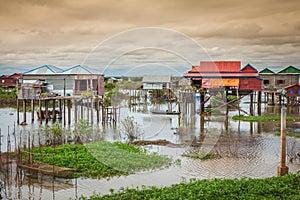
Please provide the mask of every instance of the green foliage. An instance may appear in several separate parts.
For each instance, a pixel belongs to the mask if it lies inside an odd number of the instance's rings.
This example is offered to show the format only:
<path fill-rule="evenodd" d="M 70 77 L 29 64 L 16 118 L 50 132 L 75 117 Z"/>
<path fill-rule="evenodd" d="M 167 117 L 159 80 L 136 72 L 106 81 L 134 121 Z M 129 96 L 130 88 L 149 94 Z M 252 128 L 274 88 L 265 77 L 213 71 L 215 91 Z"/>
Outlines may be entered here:
<path fill-rule="evenodd" d="M 1 87 L 0 89 L 0 100 L 1 106 L 10 105 L 16 105 L 17 94 L 17 90 L 16 89 L 8 90 L 9 91 L 3 90 Z"/>
<path fill-rule="evenodd" d="M 51 126 L 50 129 L 51 132 L 54 137 L 59 137 L 63 135 L 63 131 L 62 126 L 60 123 L 57 122 Z"/>
<path fill-rule="evenodd" d="M 141 88 L 142 84 L 143 86 L 142 81 L 124 81 L 120 83 L 118 83 L 118 88 L 125 89 L 137 89 Z"/>
<path fill-rule="evenodd" d="M 95 177 L 97 178 L 125 175 L 139 171 L 157 168 L 169 165 L 171 160 L 169 158 L 155 154 L 147 154 L 141 149 L 128 144 L 118 143 L 119 142 L 112 143 L 104 141 L 100 141 L 102 142 L 90 143 L 86 145 L 76 144 L 61 145 L 56 148 L 50 147 L 45 147 L 32 149 L 33 152 L 42 153 L 42 157 L 40 154 L 34 154 L 34 162 L 41 162 L 62 167 L 73 168 L 77 169 L 79 171 L 74 176 Z"/>
<path fill-rule="evenodd" d="M 134 117 L 130 116 L 128 116 L 123 120 L 121 121 L 120 126 L 120 135 L 123 136 L 130 141 L 132 141 L 139 138 L 143 133 L 141 127 L 138 123 L 134 121 Z"/>
<path fill-rule="evenodd" d="M 48 97 L 48 93 L 44 92 L 46 93 L 41 93 L 40 96 L 41 98 L 45 98 Z"/>
<path fill-rule="evenodd" d="M 116 84 L 114 83 L 110 83 L 106 82 L 104 85 L 104 88 L 108 90 L 111 90 L 115 88 L 116 86 Z"/>
<path fill-rule="evenodd" d="M 161 188 L 143 186 L 142 190 L 138 189 L 123 189 L 118 192 L 108 195 L 102 196 L 95 194 L 88 198 L 92 200 L 103 199 L 133 199 L 137 200 L 142 199 L 163 199 L 167 200 L 172 199 L 184 199 L 188 200 L 203 199 L 229 199 L 227 200 L 236 199 L 299 199 L 300 178 L 299 173 L 295 174 L 289 174 L 285 176 L 260 179 L 247 178 L 235 179 L 213 179 L 209 180 L 205 179 L 196 181 L 195 179 L 191 179 L 189 183 L 183 183 Z M 79 199 L 86 199 L 86 197 L 82 197 Z"/>
<path fill-rule="evenodd" d="M 80 135 L 85 134 L 89 134 L 93 132 L 93 129 L 89 121 L 89 120 L 80 119 L 78 122 L 76 131 L 75 132 L 75 133 Z"/>
<path fill-rule="evenodd" d="M 251 121 L 279 121 L 281 120 L 281 116 L 251 116 L 239 115 L 235 115 L 231 118 L 234 120 Z M 286 118 L 287 121 L 300 121 L 300 117 L 288 116 Z"/>
<path fill-rule="evenodd" d="M 113 90 L 112 88 L 109 92 L 105 93 L 104 100 L 105 105 L 110 106 L 112 105 L 112 98 L 114 101 L 114 103 L 119 104 L 122 99 L 123 94 L 120 92 L 115 88 Z M 118 98 L 119 97 L 121 98 Z"/>
<path fill-rule="evenodd" d="M 215 154 L 212 152 L 207 152 L 199 151 L 201 152 L 191 153 L 185 153 L 181 155 L 187 157 L 188 157 L 196 159 L 206 160 L 209 159 L 213 159 L 215 158 Z"/>
<path fill-rule="evenodd" d="M 286 134 L 287 136 L 299 138 L 300 137 L 300 133 L 294 132 L 286 131 Z M 274 135 L 279 136 L 281 135 L 281 132 L 278 131 L 274 133 Z"/>

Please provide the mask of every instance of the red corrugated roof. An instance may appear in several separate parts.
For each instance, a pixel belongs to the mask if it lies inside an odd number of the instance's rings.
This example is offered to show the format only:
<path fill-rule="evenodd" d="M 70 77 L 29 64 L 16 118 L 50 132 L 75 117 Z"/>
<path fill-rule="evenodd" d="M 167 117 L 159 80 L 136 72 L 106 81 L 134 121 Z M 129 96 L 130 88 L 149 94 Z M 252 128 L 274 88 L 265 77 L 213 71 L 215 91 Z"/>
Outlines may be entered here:
<path fill-rule="evenodd" d="M 251 73 L 239 72 L 235 73 L 221 72 L 220 73 L 216 72 L 212 73 L 214 72 L 208 73 L 198 73 L 200 72 L 196 73 L 197 72 L 191 73 L 189 72 L 182 75 L 185 77 L 221 77 L 219 78 L 224 77 L 232 77 L 236 78 L 243 77 L 254 77 L 258 76 L 258 73 Z"/>
<path fill-rule="evenodd" d="M 200 62 L 200 66 L 199 68 L 200 72 L 239 72 L 241 68 L 241 62 L 239 61 L 206 61 L 202 61 Z"/>

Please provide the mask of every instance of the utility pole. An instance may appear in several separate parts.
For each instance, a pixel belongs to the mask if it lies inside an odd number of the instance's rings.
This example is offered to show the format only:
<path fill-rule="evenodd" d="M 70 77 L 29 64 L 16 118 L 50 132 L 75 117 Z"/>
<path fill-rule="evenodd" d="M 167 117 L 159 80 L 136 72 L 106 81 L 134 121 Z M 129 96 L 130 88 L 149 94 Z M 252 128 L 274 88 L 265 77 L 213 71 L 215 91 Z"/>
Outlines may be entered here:
<path fill-rule="evenodd" d="M 280 146 L 280 165 L 278 167 L 278 176 L 282 176 L 287 174 L 289 169 L 286 165 L 286 108 L 284 105 L 281 109 L 281 129 Z"/>

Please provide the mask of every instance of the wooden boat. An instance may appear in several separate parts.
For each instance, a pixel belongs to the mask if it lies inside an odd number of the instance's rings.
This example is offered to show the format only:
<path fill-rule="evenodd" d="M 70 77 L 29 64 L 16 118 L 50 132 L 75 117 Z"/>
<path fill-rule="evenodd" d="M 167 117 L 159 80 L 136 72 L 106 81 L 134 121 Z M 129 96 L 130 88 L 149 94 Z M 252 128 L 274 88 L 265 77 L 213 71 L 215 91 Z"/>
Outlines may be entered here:
<path fill-rule="evenodd" d="M 161 110 L 151 110 L 149 111 L 153 114 L 157 114 L 170 115 L 179 115 L 180 113 L 181 112 L 171 111 L 165 110 L 167 111 Z"/>

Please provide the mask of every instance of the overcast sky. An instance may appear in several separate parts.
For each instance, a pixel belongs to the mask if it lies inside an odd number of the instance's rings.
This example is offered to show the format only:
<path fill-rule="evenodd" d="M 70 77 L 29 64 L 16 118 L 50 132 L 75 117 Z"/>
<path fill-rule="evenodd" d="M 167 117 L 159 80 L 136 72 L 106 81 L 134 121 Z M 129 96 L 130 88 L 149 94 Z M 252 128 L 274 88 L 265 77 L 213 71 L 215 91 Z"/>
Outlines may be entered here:
<path fill-rule="evenodd" d="M 243 65 L 250 63 L 259 69 L 268 66 L 300 66 L 300 0 L 254 0 L 250 1 L 232 0 L 106 0 L 0 0 L 0 74 L 22 72 L 42 65 L 49 64 L 64 68 L 80 64 L 86 65 L 96 72 L 102 72 L 113 75 L 115 73 L 124 74 L 145 72 L 145 70 L 154 71 L 175 69 L 178 74 L 189 69 L 191 64 L 197 65 L 202 60 L 236 60 L 241 61 Z"/>

